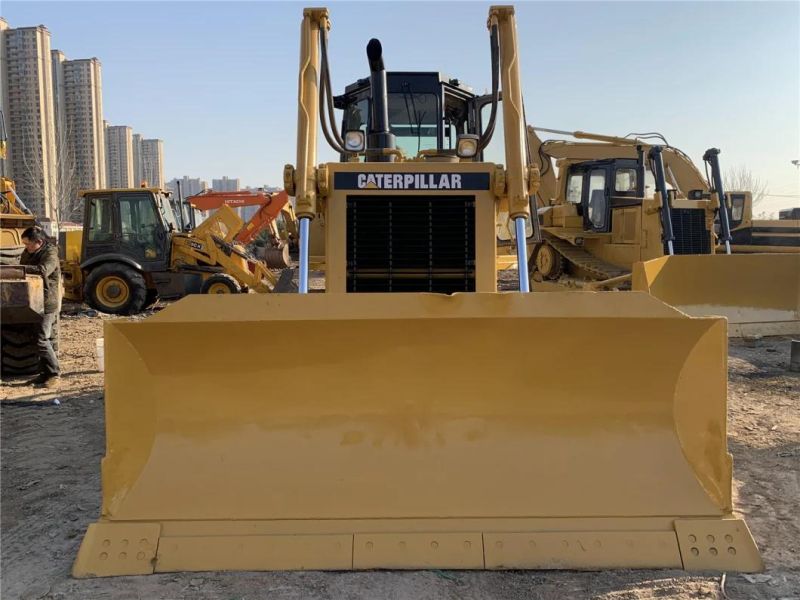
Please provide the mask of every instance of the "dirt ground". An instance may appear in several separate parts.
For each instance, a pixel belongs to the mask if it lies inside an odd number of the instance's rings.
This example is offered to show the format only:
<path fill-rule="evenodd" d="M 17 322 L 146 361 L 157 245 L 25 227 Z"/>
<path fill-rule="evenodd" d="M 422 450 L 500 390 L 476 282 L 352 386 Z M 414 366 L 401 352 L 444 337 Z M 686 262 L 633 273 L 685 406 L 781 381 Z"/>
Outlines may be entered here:
<path fill-rule="evenodd" d="M 763 554 L 768 570 L 758 575 L 686 574 L 678 571 L 524 572 L 476 572 L 442 571 L 326 573 L 319 572 L 275 573 L 188 573 L 86 580 L 71 580 L 70 569 L 86 526 L 98 516 L 100 499 L 99 463 L 104 451 L 103 378 L 95 366 L 95 339 L 101 336 L 104 317 L 85 313 L 61 318 L 61 358 L 64 373 L 58 389 L 40 394 L 16 381 L 5 381 L 0 391 L 2 558 L 0 593 L 3 599 L 211 599 L 432 598 L 484 599 L 495 598 L 594 598 L 614 600 L 651 598 L 778 599 L 800 598 L 800 377 L 788 372 L 789 338 L 768 338 L 749 344 L 734 340 L 730 347 L 729 444 L 734 460 L 736 507 L 746 517 Z"/>

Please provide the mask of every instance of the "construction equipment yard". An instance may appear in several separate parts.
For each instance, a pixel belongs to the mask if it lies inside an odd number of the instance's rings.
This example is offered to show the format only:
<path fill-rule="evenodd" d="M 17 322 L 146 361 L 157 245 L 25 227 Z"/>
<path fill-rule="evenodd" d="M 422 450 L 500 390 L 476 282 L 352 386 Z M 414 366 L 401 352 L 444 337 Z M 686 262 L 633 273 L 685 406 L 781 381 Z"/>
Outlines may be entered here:
<path fill-rule="evenodd" d="M 482 95 L 444 72 L 389 70 L 405 53 L 373 37 L 366 43 L 362 77 L 333 95 L 329 9 L 305 8 L 301 17 L 295 163 L 284 163 L 282 192 L 218 190 L 190 196 L 130 182 L 81 191 L 84 228 L 49 234 L 16 193 L 16 181 L 3 176 L 2 336 L 0 405 L 3 599 L 494 598 L 690 598 L 800 600 L 800 247 L 793 243 L 796 226 L 753 219 L 754 194 L 724 181 L 718 148 L 706 146 L 702 172 L 658 131 L 618 136 L 527 126 L 515 7 L 490 6 L 486 23 L 492 92 Z M 242 203 L 261 207 L 246 223 L 232 207 Z M 589 141 L 540 140 L 537 131 Z"/>
<path fill-rule="evenodd" d="M 194 572 L 77 580 L 69 575 L 86 527 L 100 511 L 100 461 L 105 451 L 103 373 L 97 370 L 95 339 L 103 337 L 103 322 L 115 318 L 67 304 L 61 320 L 62 376 L 58 388 L 43 393 L 12 381 L 2 386 L 2 574 L 4 598 L 93 599 L 163 598 L 541 598 L 564 597 L 629 599 L 662 597 L 796 599 L 800 588 L 800 468 L 800 377 L 788 370 L 790 338 L 782 337 L 729 341 L 729 368 L 728 445 L 734 461 L 734 505 L 739 516 L 746 518 L 767 565 L 764 574 L 688 573 L 670 570 L 563 571 L 488 571 L 264 572 Z"/>

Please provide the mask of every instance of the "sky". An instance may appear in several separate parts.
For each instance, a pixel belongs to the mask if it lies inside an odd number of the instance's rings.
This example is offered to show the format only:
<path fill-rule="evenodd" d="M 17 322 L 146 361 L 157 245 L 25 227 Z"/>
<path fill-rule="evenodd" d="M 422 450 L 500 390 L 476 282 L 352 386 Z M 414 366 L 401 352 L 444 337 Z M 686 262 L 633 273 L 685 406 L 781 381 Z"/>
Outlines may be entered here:
<path fill-rule="evenodd" d="M 387 70 L 442 71 L 484 93 L 492 84 L 486 20 L 489 2 L 245 2 L 151 1 L 53 2 L 2 0 L 0 14 L 14 27 L 44 24 L 51 32 L 51 44 L 72 59 L 97 56 L 102 63 L 104 118 L 114 125 L 129 125 L 144 136 L 164 139 L 166 179 L 186 175 L 208 180 L 226 175 L 240 178 L 243 185 L 281 185 L 283 164 L 295 162 L 299 30 L 304 5 L 327 5 L 331 11 L 330 62 L 334 93 L 369 73 L 364 49 L 371 36 L 381 39 Z M 800 206 L 800 171 L 790 161 L 800 159 L 800 2 L 516 2 L 522 81 L 528 123 L 544 127 L 619 135 L 658 130 L 702 167 L 701 155 L 708 147 L 721 147 L 723 168 L 744 166 L 768 185 L 769 195 L 755 211 L 773 213 L 782 207 Z M 319 162 L 337 159 L 320 136 Z"/>

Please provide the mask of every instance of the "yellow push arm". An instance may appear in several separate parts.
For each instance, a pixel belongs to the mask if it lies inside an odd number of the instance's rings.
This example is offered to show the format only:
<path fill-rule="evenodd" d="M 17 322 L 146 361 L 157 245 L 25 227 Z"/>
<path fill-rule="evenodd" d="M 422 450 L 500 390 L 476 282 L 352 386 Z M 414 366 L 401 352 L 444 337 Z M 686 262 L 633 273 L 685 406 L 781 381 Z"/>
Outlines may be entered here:
<path fill-rule="evenodd" d="M 489 11 L 488 26 L 490 30 L 497 29 L 499 40 L 500 70 L 503 99 L 502 103 L 506 168 L 506 192 L 509 216 L 513 220 L 515 228 L 518 260 L 519 290 L 523 292 L 529 292 L 529 282 L 527 264 L 526 231 L 526 222 L 530 217 L 529 197 L 536 193 L 539 183 L 539 169 L 527 161 L 525 119 L 519 69 L 519 57 L 514 8 L 510 6 L 492 6 Z"/>
<path fill-rule="evenodd" d="M 530 218 L 529 200 L 529 171 L 526 154 L 526 137 L 523 102 L 519 70 L 519 58 L 514 8 L 510 6 L 492 6 L 489 12 L 488 27 L 498 26 L 501 63 L 501 82 L 503 93 L 502 111 L 505 143 L 506 177 L 506 189 L 509 205 L 509 214 L 512 219 L 519 217 Z"/>
<path fill-rule="evenodd" d="M 301 31 L 300 63 L 298 87 L 298 118 L 296 171 L 293 175 L 296 200 L 296 212 L 298 217 L 314 219 L 317 200 L 316 163 L 319 97 L 318 93 L 320 61 L 319 52 L 319 34 L 321 29 L 330 27 L 328 10 L 324 8 L 308 8 L 304 10 Z"/>

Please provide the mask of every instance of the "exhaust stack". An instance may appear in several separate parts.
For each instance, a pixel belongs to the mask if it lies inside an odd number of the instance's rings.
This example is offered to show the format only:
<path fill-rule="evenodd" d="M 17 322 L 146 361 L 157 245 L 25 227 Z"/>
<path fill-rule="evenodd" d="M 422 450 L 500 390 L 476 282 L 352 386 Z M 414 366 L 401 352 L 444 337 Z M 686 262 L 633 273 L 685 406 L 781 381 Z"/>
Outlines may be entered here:
<path fill-rule="evenodd" d="M 382 46 L 378 39 L 372 38 L 367 45 L 367 55 L 370 69 L 371 111 L 371 125 L 367 138 L 367 160 L 382 162 L 393 162 L 395 157 L 391 155 L 384 155 L 379 151 L 396 148 L 396 139 L 389 129 L 388 108 L 387 77 L 382 55 Z"/>

